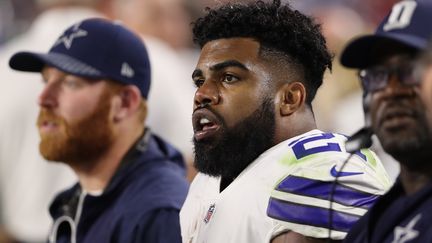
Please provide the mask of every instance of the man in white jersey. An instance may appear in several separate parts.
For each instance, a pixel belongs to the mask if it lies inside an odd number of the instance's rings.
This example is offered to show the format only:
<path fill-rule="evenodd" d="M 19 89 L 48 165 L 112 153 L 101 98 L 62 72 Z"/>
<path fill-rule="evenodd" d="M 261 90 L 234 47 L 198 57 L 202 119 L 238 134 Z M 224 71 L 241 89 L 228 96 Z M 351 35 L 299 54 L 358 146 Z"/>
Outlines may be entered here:
<path fill-rule="evenodd" d="M 333 194 L 334 207 L 332 239 L 342 239 L 347 230 L 366 209 L 390 185 L 381 163 L 370 150 L 357 151 L 344 170 L 339 173 L 341 166 L 349 155 L 344 148 L 345 137 L 341 135 L 324 133 L 316 129 L 311 103 L 322 80 L 324 71 L 331 68 L 331 59 L 319 26 L 311 19 L 287 6 L 281 5 L 280 0 L 270 3 L 228 4 L 212 10 L 193 24 L 194 41 L 201 47 L 201 54 L 192 77 L 197 88 L 194 101 L 193 117 L 195 156 L 195 166 L 200 173 L 195 177 L 180 215 L 183 242 L 230 243 L 259 243 L 279 240 L 279 236 L 291 241 L 309 240 L 314 241 L 329 238 L 326 232 L 331 184 L 339 174 L 339 182 Z M 286 214 L 277 214 L 289 210 L 298 221 L 286 223 Z"/>

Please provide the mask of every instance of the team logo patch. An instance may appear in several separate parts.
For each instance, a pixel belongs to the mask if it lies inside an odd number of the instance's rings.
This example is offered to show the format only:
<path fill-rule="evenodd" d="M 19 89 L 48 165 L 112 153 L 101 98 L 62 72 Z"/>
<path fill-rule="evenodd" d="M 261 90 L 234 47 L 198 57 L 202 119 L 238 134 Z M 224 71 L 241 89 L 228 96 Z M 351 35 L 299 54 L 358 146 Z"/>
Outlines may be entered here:
<path fill-rule="evenodd" d="M 417 214 L 405 227 L 399 226 L 397 226 L 394 231 L 394 239 L 392 243 L 403 243 L 414 240 L 419 234 L 419 231 L 415 230 L 414 227 L 420 219 L 421 218 L 421 214 Z"/>
<path fill-rule="evenodd" d="M 412 17 L 417 6 L 417 2 L 415 1 L 402 1 L 395 5 L 394 5 L 388 19 L 386 24 L 383 26 L 383 30 L 386 31 L 390 31 L 394 29 L 401 29 L 406 27 L 410 25 Z"/>
<path fill-rule="evenodd" d="M 347 172 L 339 171 L 336 169 L 336 165 L 334 165 L 331 169 L 330 174 L 334 177 L 340 177 L 351 176 L 356 175 L 363 174 L 363 172 Z"/>
<path fill-rule="evenodd" d="M 122 65 L 121 70 L 121 75 L 130 78 L 134 77 L 134 71 L 131 66 L 127 63 L 125 61 Z"/>
<path fill-rule="evenodd" d="M 204 219 L 204 222 L 207 223 L 209 222 L 214 212 L 215 208 L 215 204 L 211 204 Z"/>
<path fill-rule="evenodd" d="M 69 31 L 59 38 L 54 45 L 55 46 L 60 44 L 63 43 L 66 49 L 70 49 L 74 40 L 74 39 L 87 36 L 88 32 L 84 30 L 79 28 L 79 27 L 81 23 L 78 23 L 74 25 L 71 31 Z"/>

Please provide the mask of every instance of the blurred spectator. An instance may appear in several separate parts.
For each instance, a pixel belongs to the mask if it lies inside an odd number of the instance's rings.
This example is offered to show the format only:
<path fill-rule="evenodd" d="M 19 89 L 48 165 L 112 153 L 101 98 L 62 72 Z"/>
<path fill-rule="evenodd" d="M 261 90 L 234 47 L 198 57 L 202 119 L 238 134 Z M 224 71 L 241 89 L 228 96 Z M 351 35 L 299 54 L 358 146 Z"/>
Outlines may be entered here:
<path fill-rule="evenodd" d="M 194 88 L 191 75 L 195 65 L 197 56 L 193 54 L 184 54 L 190 51 L 191 45 L 190 14 L 186 11 L 185 0 L 116 0 L 115 10 L 116 18 L 120 19 L 124 24 L 143 36 L 144 41 L 148 49 L 152 71 L 152 91 L 149 96 L 149 114 L 147 122 L 154 132 L 173 144 L 180 149 L 188 162 L 188 178 L 192 179 L 195 174 L 192 164 L 192 130 L 191 117 L 193 101 Z"/>
<path fill-rule="evenodd" d="M 121 15 L 121 19 L 131 28 L 137 32 L 147 35 L 153 36 L 164 41 L 169 44 L 172 48 L 177 49 L 183 48 L 191 46 L 191 31 L 189 25 L 191 19 L 187 9 L 186 0 L 120 0 L 115 9 L 117 9 Z"/>
<path fill-rule="evenodd" d="M 400 0 L 384 0 L 380 1 L 372 0 L 348 0 L 347 2 L 351 3 L 355 9 L 359 12 L 363 14 L 361 15 L 366 19 L 368 19 L 375 27 L 382 20 L 382 16 L 384 16 L 392 6 L 395 3 L 399 1 Z"/>
<path fill-rule="evenodd" d="M 323 84 L 321 88 L 318 92 L 314 102 L 316 118 L 319 126 L 327 130 L 334 130 L 340 132 L 332 126 L 333 122 L 328 122 L 332 120 L 332 114 L 335 107 L 341 98 L 360 88 L 358 82 L 347 82 L 347 80 L 356 80 L 356 72 L 342 67 L 336 60 L 344 44 L 353 36 L 365 32 L 368 26 L 366 22 L 352 9 L 348 6 L 344 5 L 325 5 L 321 4 L 309 9 L 309 12 L 318 19 L 318 22 L 322 24 L 323 35 L 325 36 L 329 49 L 335 57 L 333 61 L 333 68 L 330 74 L 328 71 L 325 76 Z M 348 19 L 351 21 L 346 21 Z"/>
<path fill-rule="evenodd" d="M 1 44 L 5 42 L 8 38 L 10 33 L 9 34 L 11 25 L 12 27 L 12 22 L 14 17 L 13 14 L 13 10 L 12 3 L 8 0 L 2 0 L 4 1 L 0 1 L 0 51 L 1 49 Z"/>
<path fill-rule="evenodd" d="M 31 22 L 36 16 L 38 11 L 35 5 L 36 5 L 35 0 L 1 0 L 0 3 L 0 52 L 1 50 L 1 44 L 3 44 L 13 37 L 23 32 L 28 29 Z"/>
<path fill-rule="evenodd" d="M 384 16 L 394 3 L 400 0 L 383 0 L 379 1 L 373 0 L 328 0 L 324 1 L 320 0 L 282 0 L 282 2 L 289 2 L 297 9 L 306 13 L 317 6 L 322 5 L 333 7 L 334 6 L 346 6 L 356 10 L 357 13 L 361 13 L 361 17 L 366 20 L 375 27 L 381 20 L 382 16 Z M 347 19 L 344 21 L 351 21 L 351 19 Z"/>
<path fill-rule="evenodd" d="M 58 36 L 61 31 L 70 25 L 82 19 L 94 16 L 101 16 L 102 9 L 106 8 L 107 0 L 37 0 L 37 6 L 42 10 L 27 32 L 11 40 L 2 47 L 0 54 L 0 72 L 1 76 L 0 101 L 0 107 L 2 114 L 0 121 L 0 213 L 2 217 L 0 221 L 0 231 L 6 231 L 9 239 L 4 238 L 3 242 L 19 241 L 24 242 L 42 242 L 46 241 L 51 221 L 47 210 L 50 201 L 59 190 L 68 186 L 73 182 L 75 177 L 72 172 L 61 164 L 49 163 L 45 162 L 40 155 L 38 150 L 39 138 L 35 123 L 38 112 L 38 108 L 36 102 L 37 96 L 43 86 L 38 76 L 19 74 L 9 69 L 7 62 L 12 54 L 19 50 L 46 51 Z"/>

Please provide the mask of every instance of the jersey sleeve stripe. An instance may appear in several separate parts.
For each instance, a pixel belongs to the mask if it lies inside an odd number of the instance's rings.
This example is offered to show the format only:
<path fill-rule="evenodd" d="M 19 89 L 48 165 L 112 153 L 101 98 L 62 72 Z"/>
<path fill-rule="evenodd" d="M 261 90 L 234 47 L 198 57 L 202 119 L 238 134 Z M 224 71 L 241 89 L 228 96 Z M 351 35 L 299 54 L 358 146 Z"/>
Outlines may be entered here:
<path fill-rule="evenodd" d="M 329 227 L 328 219 L 329 217 L 329 209 L 304 205 L 296 204 L 271 198 L 268 206 L 267 213 L 269 217 L 283 221 L 292 223 L 309 225 L 318 227 L 327 228 Z M 359 218 L 359 216 L 349 214 L 336 211 L 333 211 L 333 228 L 338 231 L 347 232 Z"/>
<path fill-rule="evenodd" d="M 290 230 L 297 232 L 305 236 L 306 236 L 314 238 L 328 238 L 329 234 L 329 232 L 328 228 L 325 228 L 307 225 L 303 224 L 299 224 L 287 222 L 283 222 L 283 225 L 279 224 L 276 224 L 276 230 L 274 236 L 278 235 L 282 232 L 286 232 Z M 344 232 L 338 231 L 333 229 L 331 233 L 331 238 L 334 240 L 342 240 L 346 237 L 347 233 L 348 232 Z"/>
<path fill-rule="evenodd" d="M 295 194 L 328 200 L 333 186 L 333 182 L 328 182 L 301 177 L 294 176 L 290 175 L 283 180 L 277 185 L 276 190 Z M 380 196 L 378 195 L 363 192 L 337 183 L 333 196 L 333 201 L 339 203 L 343 205 L 351 206 L 363 208 L 368 208 L 374 204 L 375 200 Z"/>
<path fill-rule="evenodd" d="M 281 201 L 286 201 L 297 204 L 306 205 L 324 208 L 328 208 L 330 204 L 330 201 L 322 199 L 304 196 L 290 193 L 282 192 L 274 190 L 271 195 L 271 197 L 277 199 Z M 336 202 L 333 202 L 332 206 L 333 210 L 347 213 L 360 216 L 364 215 L 368 210 L 363 208 L 343 205 Z"/>

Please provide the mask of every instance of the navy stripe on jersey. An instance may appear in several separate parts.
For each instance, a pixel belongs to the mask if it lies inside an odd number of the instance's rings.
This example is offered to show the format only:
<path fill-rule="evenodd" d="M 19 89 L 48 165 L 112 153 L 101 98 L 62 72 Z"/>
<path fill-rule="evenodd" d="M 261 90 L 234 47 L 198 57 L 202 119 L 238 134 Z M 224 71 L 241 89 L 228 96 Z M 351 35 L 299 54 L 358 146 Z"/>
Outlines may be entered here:
<path fill-rule="evenodd" d="M 333 134 L 329 133 L 318 134 L 313 136 L 309 136 L 303 139 L 304 138 L 291 142 L 289 145 L 292 149 L 295 155 L 298 160 L 310 155 L 323 152 L 342 152 L 341 146 L 339 145 L 338 141 L 335 141 Z M 316 146 L 316 141 L 320 141 L 322 144 Z M 313 143 L 315 146 L 311 146 Z"/>
<path fill-rule="evenodd" d="M 314 226 L 316 227 L 329 228 L 329 222 L 328 224 L 329 214 L 329 210 L 325 208 L 297 204 L 279 200 L 274 198 L 270 198 L 269 204 L 267 210 L 267 215 L 272 218 L 292 223 Z M 359 218 L 359 216 L 349 214 L 336 211 L 333 210 L 333 229 L 339 231 L 348 232 L 352 226 L 356 223 Z"/>
<path fill-rule="evenodd" d="M 280 182 L 276 188 L 276 190 L 290 193 L 298 195 L 306 196 L 328 200 L 333 186 L 333 182 L 327 182 L 300 177 L 290 175 Z M 380 195 L 376 195 L 364 192 L 339 184 L 337 184 L 333 196 L 333 201 L 340 204 L 349 206 L 353 206 L 367 209 L 373 205 L 373 204 Z"/>
<path fill-rule="evenodd" d="M 347 136 L 338 134 L 328 133 L 318 133 L 320 134 L 315 134 L 298 138 L 298 139 L 292 141 L 288 144 L 292 149 L 297 159 L 301 159 L 307 156 L 318 153 L 327 152 L 343 152 L 341 149 L 345 147 L 337 140 L 335 140 L 336 135 L 342 136 L 348 138 Z M 311 142 L 315 142 L 317 141 L 324 141 L 323 145 L 314 147 L 306 146 L 305 145 Z M 362 160 L 367 161 L 366 155 L 362 154 L 361 151 L 357 151 L 354 153 L 362 159 Z"/>

